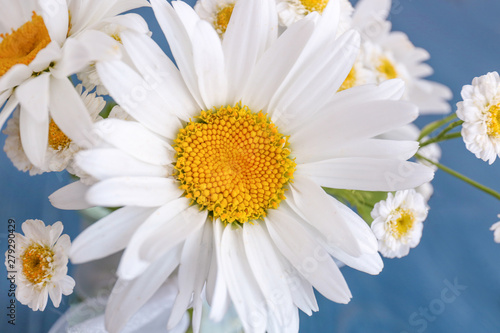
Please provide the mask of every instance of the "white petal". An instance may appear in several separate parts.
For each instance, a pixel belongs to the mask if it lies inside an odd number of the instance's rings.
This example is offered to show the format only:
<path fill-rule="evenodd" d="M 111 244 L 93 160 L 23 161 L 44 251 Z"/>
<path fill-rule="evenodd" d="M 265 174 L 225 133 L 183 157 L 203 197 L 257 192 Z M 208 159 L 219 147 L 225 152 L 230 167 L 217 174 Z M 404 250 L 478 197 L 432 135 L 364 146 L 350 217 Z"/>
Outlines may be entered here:
<path fill-rule="evenodd" d="M 127 153 L 141 161 L 156 165 L 166 165 L 173 162 L 174 151 L 171 145 L 161 138 L 148 130 L 139 123 L 117 119 L 107 119 L 94 124 L 94 132 L 101 138 L 110 144 Z"/>
<path fill-rule="evenodd" d="M 94 206 L 90 204 L 85 200 L 86 193 L 90 187 L 80 181 L 76 181 L 58 190 L 50 195 L 49 198 L 50 201 L 53 206 L 59 209 L 72 210 L 80 210 L 89 208 Z"/>
<path fill-rule="evenodd" d="M 117 332 L 121 331 L 128 321 L 156 292 L 179 264 L 180 251 L 176 248 L 161 257 L 155 262 L 140 276 L 134 280 L 130 281 L 119 279 L 115 285 L 108 301 L 105 314 L 105 325 L 107 330 L 113 332 Z"/>
<path fill-rule="evenodd" d="M 172 329 L 181 321 L 192 299 L 195 301 L 200 298 L 201 291 L 206 279 L 210 265 L 212 254 L 213 231 L 212 224 L 209 222 L 202 228 L 195 232 L 187 238 L 184 244 L 179 269 L 178 278 L 179 292 L 174 303 L 166 329 Z"/>
<path fill-rule="evenodd" d="M 1 129 L 14 110 L 15 110 L 19 103 L 18 99 L 13 95 L 11 95 L 12 92 L 8 90 L 9 91 L 6 91 L 0 95 L 0 103 L 1 101 L 0 107 L 4 103 L 5 103 L 5 104 L 3 108 L 0 113 L 0 129 Z M 4 99 L 9 98 L 7 102 L 6 104 Z"/>
<path fill-rule="evenodd" d="M 56 62 L 61 58 L 62 54 L 61 49 L 58 43 L 54 41 L 50 43 L 38 53 L 33 61 L 28 64 L 29 68 L 34 72 L 41 72 L 49 68 L 52 62 Z"/>
<path fill-rule="evenodd" d="M 199 212 L 198 207 L 194 206 L 188 208 L 189 203 L 189 199 L 184 198 L 180 198 L 169 203 L 161 207 L 148 218 L 135 233 L 125 251 L 117 273 L 121 278 L 132 279 L 142 273 L 150 264 L 202 227 L 206 221 L 207 211 L 205 210 Z"/>
<path fill-rule="evenodd" d="M 214 221 L 214 251 L 218 269 L 216 273 L 216 279 L 212 298 L 213 302 L 210 304 L 211 308 L 210 315 L 210 319 L 218 323 L 224 316 L 229 306 L 230 301 L 225 280 L 225 276 L 222 267 L 221 246 L 223 233 L 225 229 L 224 224 L 219 220 Z"/>
<path fill-rule="evenodd" d="M 306 126 L 303 126 L 297 129 L 290 138 L 291 149 L 297 158 L 297 163 L 303 163 L 300 156 L 311 156 L 314 154 L 325 154 L 325 152 L 335 148 L 343 143 L 361 139 L 370 138 L 411 122 L 418 116 L 418 110 L 414 105 L 406 102 L 398 101 L 375 101 L 351 106 L 349 109 L 337 108 L 332 105 L 328 111 L 326 110 L 309 121 Z"/>
<path fill-rule="evenodd" d="M 72 84 L 67 78 L 61 79 L 57 79 L 51 76 L 50 85 L 50 112 L 54 121 L 65 135 L 67 136 L 79 146 L 83 148 L 89 148 L 94 144 L 95 140 L 91 135 L 92 121 L 88 111 L 84 103 Z"/>
<path fill-rule="evenodd" d="M 121 35 L 122 40 L 128 54 L 131 58 L 135 65 L 149 85 L 163 102 L 162 107 L 171 114 L 174 114 L 182 120 L 187 121 L 199 111 L 200 107 L 194 100 L 186 86 L 178 70 L 169 58 L 165 54 L 161 48 L 149 37 L 134 32 L 124 31 Z"/>
<path fill-rule="evenodd" d="M 125 248 L 137 229 L 154 211 L 155 209 L 138 207 L 124 207 L 115 211 L 93 224 L 82 232 L 73 242 L 70 255 L 71 261 L 75 264 L 83 263 L 94 260 L 100 259 L 117 252 Z"/>
<path fill-rule="evenodd" d="M 111 96 L 115 99 L 122 108 L 135 119 L 148 128 L 161 136 L 174 139 L 182 126 L 178 118 L 164 110 L 161 103 L 156 99 L 151 97 L 156 94 L 148 83 L 137 73 L 124 63 L 119 61 L 111 61 L 95 64 L 101 80 L 109 91 Z"/>
<path fill-rule="evenodd" d="M 133 206 L 152 207 L 157 207 L 162 205 L 181 196 L 183 191 L 178 188 L 179 184 L 176 180 L 172 179 L 156 177 L 118 177 L 102 181 L 90 187 L 85 197 L 89 203 L 96 205 L 111 207 L 116 207 L 129 205 Z"/>
<path fill-rule="evenodd" d="M 41 169 L 45 169 L 44 163 L 48 144 L 49 126 L 49 119 L 47 110 L 41 110 L 39 114 L 40 121 L 32 117 L 30 113 L 25 111 L 21 107 L 20 118 L 20 134 L 24 152 L 32 164 Z"/>
<path fill-rule="evenodd" d="M 267 307 L 266 302 L 254 277 L 252 270 L 247 261 L 243 242 L 242 229 L 237 227 L 233 230 L 232 226 L 227 226 L 224 231 L 222 238 L 221 250 L 222 268 L 224 273 L 228 290 L 234 305 L 242 322 L 245 332 L 260 332 L 264 333 L 267 325 Z"/>
<path fill-rule="evenodd" d="M 266 220 L 266 224 L 272 239 L 281 252 L 304 277 L 322 294 L 330 300 L 340 303 L 348 303 L 351 297 L 351 294 L 345 281 L 337 266 L 333 260 L 319 243 L 317 243 L 297 219 L 298 217 L 290 214 L 286 214 L 281 210 L 270 210 Z"/>
<path fill-rule="evenodd" d="M 225 56 L 226 71 L 229 84 L 228 98 L 229 104 L 235 104 L 241 99 L 243 90 L 249 77 L 252 72 L 255 65 L 267 48 L 276 39 L 278 31 L 277 20 L 276 6 L 273 1 L 263 0 L 242 0 L 236 2 L 222 44 Z"/>
<path fill-rule="evenodd" d="M 49 33 L 51 40 L 57 41 L 61 46 L 66 38 L 68 32 L 69 20 L 69 12 L 68 10 L 67 1 L 53 0 L 39 0 L 38 2 L 42 10 L 42 16 L 46 27 Z"/>
<path fill-rule="evenodd" d="M 21 105 L 24 112 L 28 112 L 32 118 L 39 122 L 43 122 L 47 119 L 49 100 L 49 85 L 50 73 L 45 73 L 28 81 L 27 81 L 15 90 L 15 94 Z"/>
<path fill-rule="evenodd" d="M 295 63 L 303 50 L 314 29 L 314 22 L 309 19 L 304 19 L 289 27 L 279 38 L 264 54 L 256 65 L 249 78 L 244 92 L 242 98 L 242 105 L 246 105 L 252 110 L 256 112 L 266 109 L 272 97 L 285 78 L 288 73 Z M 277 62 L 281 65 L 276 66 Z"/>
<path fill-rule="evenodd" d="M 23 64 L 17 64 L 9 69 L 4 75 L 0 77 L 0 91 L 4 91 L 15 87 L 19 85 L 23 82 L 30 78 L 33 73 L 29 68 L 29 67 Z"/>
<path fill-rule="evenodd" d="M 265 299 L 268 308 L 271 313 L 268 320 L 275 319 L 277 326 L 284 330 L 290 331 L 293 317 L 296 311 L 290 291 L 288 287 L 285 273 L 281 265 L 278 251 L 274 246 L 267 231 L 260 223 L 257 222 L 253 225 L 245 223 L 243 227 L 243 239 L 246 253 L 250 267 L 255 277 Z"/>
<path fill-rule="evenodd" d="M 48 287 L 48 292 L 53 304 L 55 308 L 59 307 L 62 297 L 62 292 L 60 287 L 58 283 L 54 283 L 51 287 Z"/>
<path fill-rule="evenodd" d="M 393 191 L 414 188 L 432 180 L 434 175 L 433 170 L 430 168 L 420 164 L 394 159 L 354 158 L 340 158 L 305 164 L 298 166 L 296 172 L 309 177 L 322 186 L 341 189 L 349 189 L 371 191 Z"/>
<path fill-rule="evenodd" d="M 367 102 L 389 100 L 400 100 L 405 91 L 405 82 L 400 79 L 391 79 L 383 82 L 377 85 L 373 84 L 370 84 L 359 86 L 344 90 L 335 94 L 330 102 L 333 105 L 337 108 L 346 110 L 355 105 Z"/>
<path fill-rule="evenodd" d="M 309 179 L 300 175 L 296 175 L 294 182 L 291 186 L 292 200 L 287 200 L 285 205 L 289 204 L 296 213 L 303 217 L 307 222 L 315 228 L 330 242 L 341 248 L 346 252 L 353 256 L 358 256 L 362 254 L 360 245 L 348 225 L 352 223 L 352 219 L 362 219 L 349 209 L 341 204 L 333 202 L 322 188 Z"/>

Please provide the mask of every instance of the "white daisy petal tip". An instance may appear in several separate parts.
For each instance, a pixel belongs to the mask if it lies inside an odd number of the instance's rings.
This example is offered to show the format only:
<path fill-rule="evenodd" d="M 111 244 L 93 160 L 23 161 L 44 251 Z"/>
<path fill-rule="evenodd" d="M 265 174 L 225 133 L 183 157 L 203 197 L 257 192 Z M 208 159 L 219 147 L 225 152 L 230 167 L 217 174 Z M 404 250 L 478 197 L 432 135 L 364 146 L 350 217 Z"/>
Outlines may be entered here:
<path fill-rule="evenodd" d="M 500 222 L 497 222 L 491 226 L 490 230 L 494 232 L 494 240 L 496 243 L 500 243 Z M 498 218 L 500 218 L 500 214 L 499 213 Z"/>
<path fill-rule="evenodd" d="M 27 220 L 22 225 L 22 229 L 25 235 L 15 234 L 19 242 L 18 250 L 13 255 L 7 250 L 5 264 L 7 271 L 14 272 L 16 287 L 16 297 L 18 301 L 36 311 L 45 309 L 49 296 L 55 308 L 59 306 L 63 294 L 68 295 L 72 293 L 75 282 L 67 273 L 68 254 L 71 244 L 68 235 L 61 235 L 63 227 L 61 221 L 47 226 L 41 220 Z"/>
<path fill-rule="evenodd" d="M 427 217 L 428 212 L 428 208 L 422 195 L 413 190 L 397 191 L 395 194 L 389 193 L 387 199 L 376 204 L 371 214 L 373 220 L 371 227 L 379 242 L 379 250 L 382 255 L 388 258 L 402 257 L 408 255 L 410 249 L 415 247 L 419 244 L 422 234 L 423 223 Z"/>

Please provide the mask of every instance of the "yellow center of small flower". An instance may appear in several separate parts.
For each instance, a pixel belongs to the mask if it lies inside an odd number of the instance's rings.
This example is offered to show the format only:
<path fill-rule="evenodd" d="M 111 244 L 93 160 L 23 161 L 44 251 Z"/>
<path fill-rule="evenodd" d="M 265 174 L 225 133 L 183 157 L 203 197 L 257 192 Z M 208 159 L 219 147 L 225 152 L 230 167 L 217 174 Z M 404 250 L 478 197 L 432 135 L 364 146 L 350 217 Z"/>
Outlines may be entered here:
<path fill-rule="evenodd" d="M 317 12 L 322 13 L 324 9 L 325 9 L 327 5 L 329 0 L 300 0 L 300 2 L 308 12 Z"/>
<path fill-rule="evenodd" d="M 45 281 L 51 278 L 51 264 L 54 260 L 54 253 L 49 247 L 36 244 L 31 244 L 22 255 L 21 258 L 23 273 L 26 279 L 33 284 L 37 284 Z"/>
<path fill-rule="evenodd" d="M 488 111 L 487 130 L 488 135 L 492 137 L 499 138 L 500 136 L 500 104 L 496 104 L 498 105 L 491 105 Z"/>
<path fill-rule="evenodd" d="M 49 146 L 55 150 L 59 150 L 67 148 L 71 142 L 71 139 L 70 139 L 64 134 L 53 120 L 51 120 L 49 126 L 49 135 L 48 142 Z"/>
<path fill-rule="evenodd" d="M 226 31 L 234 8 L 234 4 L 230 4 L 226 6 L 221 8 L 220 8 L 215 17 L 214 24 L 216 31 L 222 36 Z"/>
<path fill-rule="evenodd" d="M 348 75 L 342 84 L 338 91 L 340 91 L 339 92 L 353 87 L 356 85 L 357 77 L 357 73 L 354 66 L 353 66 Z"/>
<path fill-rule="evenodd" d="M 214 219 L 220 218 L 224 223 L 243 223 L 265 217 L 267 209 L 275 209 L 284 198 L 285 185 L 292 179 L 296 164 L 290 157 L 287 138 L 278 132 L 277 127 L 261 112 L 254 114 L 247 107 L 238 106 L 232 107 L 228 106 L 201 112 L 197 122 L 189 122 L 186 127 L 180 130 L 174 145 L 177 161 L 175 165 L 176 175 L 186 196 L 211 213 Z"/>
<path fill-rule="evenodd" d="M 392 232 L 395 238 L 399 239 L 404 236 L 412 229 L 415 219 L 414 215 L 412 211 L 398 208 L 395 212 L 395 215 L 399 217 L 391 222 L 391 226 Z"/>
<path fill-rule="evenodd" d="M 0 34 L 0 38 L 4 39 L 0 43 L 0 77 L 4 75 L 9 69 L 18 64 L 28 65 L 33 61 L 38 53 L 48 45 L 51 41 L 50 37 L 42 17 L 33 12 L 32 20 L 27 22 L 15 31 L 13 30 L 11 34 Z"/>
<path fill-rule="evenodd" d="M 383 56 L 380 60 L 379 65 L 376 69 L 381 74 L 388 80 L 398 78 L 398 74 L 394 65 L 388 58 L 384 57 Z"/>

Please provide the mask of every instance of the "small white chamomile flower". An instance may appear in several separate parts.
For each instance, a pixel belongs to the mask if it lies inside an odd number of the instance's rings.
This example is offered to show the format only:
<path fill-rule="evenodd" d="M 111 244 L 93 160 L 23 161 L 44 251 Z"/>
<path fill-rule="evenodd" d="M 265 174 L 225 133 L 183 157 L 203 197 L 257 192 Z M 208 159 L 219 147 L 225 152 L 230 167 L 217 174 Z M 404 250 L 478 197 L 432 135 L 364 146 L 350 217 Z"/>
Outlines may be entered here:
<path fill-rule="evenodd" d="M 422 195 L 412 189 L 408 190 L 397 191 L 395 194 L 389 193 L 387 199 L 376 204 L 371 214 L 374 220 L 371 225 L 373 231 L 378 240 L 380 253 L 384 256 L 390 258 L 396 257 L 400 258 L 407 255 L 410 249 L 416 247 L 419 243 L 422 235 L 423 223 L 427 216 L 428 210 Z"/>
<path fill-rule="evenodd" d="M 76 282 L 67 273 L 68 255 L 71 245 L 69 235 L 61 235 L 63 228 L 62 222 L 57 222 L 50 226 L 46 226 L 41 220 L 27 220 L 22 225 L 23 235 L 15 232 L 16 245 L 15 254 L 6 252 L 5 264 L 9 274 L 13 274 L 17 286 L 15 294 L 18 301 L 36 311 L 45 309 L 49 295 L 54 307 L 59 307 L 63 295 L 71 295 Z"/>
<path fill-rule="evenodd" d="M 219 35 L 222 38 L 227 28 L 235 5 L 237 0 L 198 0 L 194 8 L 199 17 L 204 20 L 209 22 L 212 25 Z"/>
<path fill-rule="evenodd" d="M 462 89 L 461 93 L 463 100 L 457 104 L 457 116 L 464 121 L 462 128 L 462 136 L 468 150 L 475 154 L 477 158 L 479 158 L 492 164 L 500 153 L 500 78 L 498 72 L 491 72 L 483 76 L 474 78 L 471 85 L 465 85 Z"/>

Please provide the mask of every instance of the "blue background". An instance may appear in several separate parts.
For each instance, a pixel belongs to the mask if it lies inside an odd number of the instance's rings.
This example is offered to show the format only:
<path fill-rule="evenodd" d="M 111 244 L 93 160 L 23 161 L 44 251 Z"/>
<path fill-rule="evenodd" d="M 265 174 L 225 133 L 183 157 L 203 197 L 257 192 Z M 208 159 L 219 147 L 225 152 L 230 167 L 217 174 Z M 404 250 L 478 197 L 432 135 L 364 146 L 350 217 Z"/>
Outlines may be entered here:
<path fill-rule="evenodd" d="M 320 311 L 311 317 L 301 314 L 301 332 L 500 332 L 500 244 L 494 243 L 490 226 L 497 221 L 500 208 L 497 200 L 442 172 L 437 172 L 434 182 L 435 193 L 430 202 L 431 210 L 425 225 L 421 244 L 402 259 L 384 260 L 386 266 L 379 276 L 371 276 L 346 267 L 342 270 L 353 294 L 353 300 L 347 305 L 334 304 L 318 295 Z M 433 57 L 428 63 L 436 70 L 431 79 L 450 86 L 454 94 L 453 109 L 460 98 L 461 87 L 471 82 L 474 77 L 500 69 L 500 2 L 491 0 L 395 0 L 391 17 L 393 29 L 406 32 L 414 44 L 428 50 Z M 52 207 L 47 199 L 48 195 L 68 182 L 68 176 L 63 173 L 31 177 L 16 170 L 3 152 L 0 158 L 0 252 L 6 251 L 7 222 L 10 217 L 16 219 L 18 231 L 22 222 L 31 218 L 37 218 L 49 223 L 61 220 L 73 240 L 79 230 L 79 216 L 74 212 L 60 211 Z M 7 325 L 7 286 L 5 266 L 0 266 L 0 332 L 46 332 L 68 306 L 68 298 L 63 298 L 63 305 L 57 310 L 49 303 L 45 312 L 34 312 L 17 302 L 16 328 Z M 443 154 L 442 162 L 484 184 L 500 191 L 500 160 L 491 166 L 480 160 L 466 150 L 462 141 L 458 140 L 442 144 Z M 166 48 L 166 42 L 149 9 L 141 9 L 153 32 L 153 36 L 161 46 Z M 466 287 L 451 303 L 440 302 L 442 291 L 450 298 L 453 294 L 445 290 L 446 282 L 455 282 Z M 416 123 L 421 126 L 440 117 L 426 116 L 419 119 Z M 418 313 L 429 307 L 427 319 Z M 3 147 L 5 135 L 0 135 L 0 143 Z"/>

